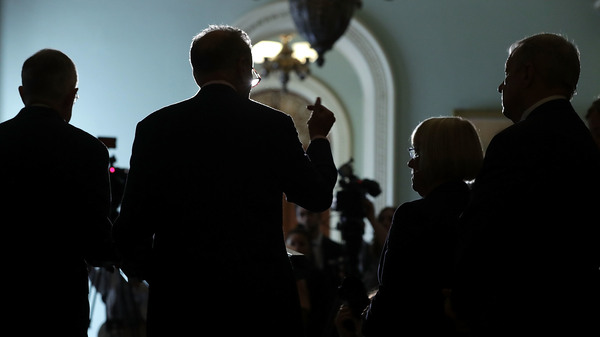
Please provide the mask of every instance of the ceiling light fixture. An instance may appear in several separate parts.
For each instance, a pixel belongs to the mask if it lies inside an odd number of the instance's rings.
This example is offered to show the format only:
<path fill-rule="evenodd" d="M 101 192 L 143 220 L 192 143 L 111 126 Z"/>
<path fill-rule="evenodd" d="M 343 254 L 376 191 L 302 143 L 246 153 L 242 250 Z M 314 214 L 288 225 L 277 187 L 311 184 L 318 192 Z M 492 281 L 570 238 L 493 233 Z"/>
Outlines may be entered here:
<path fill-rule="evenodd" d="M 310 48 L 309 42 L 296 42 L 291 44 L 293 34 L 285 34 L 280 36 L 281 42 L 264 40 L 259 42 L 253 46 L 252 51 L 254 62 L 258 64 L 262 64 L 260 71 L 261 76 L 267 77 L 274 72 L 278 72 L 283 87 L 283 91 L 287 91 L 287 84 L 290 78 L 290 72 L 295 72 L 298 77 L 302 80 L 310 74 L 310 70 L 309 63 L 317 59 L 317 52 Z"/>
<path fill-rule="evenodd" d="M 305 38 L 316 51 L 318 55 L 316 62 L 319 67 L 324 63 L 324 54 L 333 47 L 333 44 L 343 35 L 347 28 L 353 15 L 355 8 L 360 8 L 362 4 L 360 0 L 289 0 L 290 6 L 290 13 L 297 29 L 301 36 Z"/>

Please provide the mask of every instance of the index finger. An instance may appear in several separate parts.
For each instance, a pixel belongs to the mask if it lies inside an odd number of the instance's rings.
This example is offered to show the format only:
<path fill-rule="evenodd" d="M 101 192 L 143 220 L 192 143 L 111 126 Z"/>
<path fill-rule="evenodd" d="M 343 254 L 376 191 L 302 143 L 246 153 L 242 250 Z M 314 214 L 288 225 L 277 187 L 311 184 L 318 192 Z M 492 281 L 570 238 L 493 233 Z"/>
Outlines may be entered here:
<path fill-rule="evenodd" d="M 319 97 L 317 97 L 314 105 L 317 106 L 321 105 L 321 98 Z"/>
<path fill-rule="evenodd" d="M 321 101 L 320 97 L 317 97 L 315 103 L 307 106 L 307 109 L 312 110 L 313 110 L 318 107 L 323 106 L 321 105 Z"/>

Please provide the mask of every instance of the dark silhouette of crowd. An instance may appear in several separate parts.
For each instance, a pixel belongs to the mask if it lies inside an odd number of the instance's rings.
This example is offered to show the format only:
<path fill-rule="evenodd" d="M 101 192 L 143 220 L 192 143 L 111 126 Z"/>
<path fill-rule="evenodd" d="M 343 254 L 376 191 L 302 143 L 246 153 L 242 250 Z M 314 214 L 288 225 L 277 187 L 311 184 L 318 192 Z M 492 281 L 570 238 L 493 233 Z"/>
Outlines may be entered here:
<path fill-rule="evenodd" d="M 484 154 L 476 125 L 460 116 L 440 116 L 423 119 L 412 131 L 409 150 L 412 188 L 420 198 L 380 209 L 377 218 L 373 202 L 365 196 L 361 203 L 362 231 L 369 222 L 374 237 L 370 243 L 363 240 L 359 258 L 348 257 L 348 246 L 329 237 L 323 215 L 331 210 L 338 173 L 327 137 L 336 119 L 318 96 L 308 108 L 310 144 L 304 151 L 290 115 L 250 99 L 251 91 L 261 80 L 253 65 L 250 37 L 241 29 L 226 25 L 210 25 L 192 39 L 189 57 L 198 91 L 193 97 L 155 110 L 137 124 L 129 169 L 117 218 L 112 218 L 108 149 L 99 139 L 69 124 L 78 92 L 76 64 L 60 50 L 42 49 L 24 61 L 19 92 L 25 107 L 13 118 L 0 124 L 0 157 L 11 165 L 0 165 L 0 212 L 6 240 L 2 247 L 10 277 L 6 277 L 5 318 L 28 335 L 41 335 L 51 331 L 64 336 L 87 336 L 90 315 L 89 282 L 100 291 L 111 310 L 103 331 L 106 337 L 196 336 L 201 334 L 312 337 L 388 336 L 393 335 L 466 337 L 528 335 L 600 336 L 600 225 L 596 217 L 600 194 L 600 146 L 598 142 L 598 100 L 594 101 L 585 115 L 587 125 L 570 104 L 580 76 L 579 49 L 560 34 L 540 33 L 519 40 L 510 46 L 503 80 L 499 86 L 504 116 L 515 123 L 494 136 Z M 297 226 L 283 233 L 282 199 L 296 204 Z M 138 298 L 129 302 L 134 308 L 124 308 L 123 290 Z M 52 305 L 43 317 L 35 314 L 40 302 Z M 125 312 L 135 315 L 135 325 L 124 321 Z M 348 268 L 349 259 L 358 265 Z"/>

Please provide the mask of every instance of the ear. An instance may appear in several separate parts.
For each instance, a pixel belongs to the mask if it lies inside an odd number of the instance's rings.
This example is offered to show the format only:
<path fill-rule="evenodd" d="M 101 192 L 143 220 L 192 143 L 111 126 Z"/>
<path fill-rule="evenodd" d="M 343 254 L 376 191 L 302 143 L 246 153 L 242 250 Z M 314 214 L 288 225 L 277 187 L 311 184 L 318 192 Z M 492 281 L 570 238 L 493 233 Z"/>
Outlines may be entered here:
<path fill-rule="evenodd" d="M 64 103 L 66 106 L 70 105 L 72 106 L 75 102 L 76 96 L 77 98 L 78 88 L 75 88 L 69 92 L 65 97 L 65 99 Z"/>
<path fill-rule="evenodd" d="M 198 86 L 201 86 L 201 83 L 199 79 L 199 75 L 198 77 L 195 71 L 193 71 L 193 77 L 195 81 Z"/>
<path fill-rule="evenodd" d="M 234 76 L 233 82 L 234 80 L 236 84 L 236 90 L 244 97 L 248 96 L 251 90 L 252 72 L 252 60 L 247 57 L 239 57 L 236 63 L 235 70 L 235 74 L 231 74 Z"/>
<path fill-rule="evenodd" d="M 74 88 L 73 90 L 66 95 L 65 96 L 64 100 L 60 103 L 59 112 L 59 113 L 64 120 L 68 123 L 70 120 L 72 116 L 72 110 L 78 90 L 78 88 Z"/>
<path fill-rule="evenodd" d="M 237 66 L 236 69 L 238 73 L 239 78 L 243 78 L 244 74 L 245 75 L 247 76 L 249 67 L 251 71 L 252 65 L 252 61 L 250 60 L 246 57 L 240 57 L 237 62 Z"/>
<path fill-rule="evenodd" d="M 532 85 L 535 79 L 536 73 L 534 64 L 530 62 L 526 62 L 522 67 L 520 76 L 526 86 L 528 86 Z"/>
<path fill-rule="evenodd" d="M 24 87 L 23 86 L 19 86 L 18 89 L 21 99 L 24 105 L 28 105 L 27 104 L 26 100 L 27 101 Z"/>

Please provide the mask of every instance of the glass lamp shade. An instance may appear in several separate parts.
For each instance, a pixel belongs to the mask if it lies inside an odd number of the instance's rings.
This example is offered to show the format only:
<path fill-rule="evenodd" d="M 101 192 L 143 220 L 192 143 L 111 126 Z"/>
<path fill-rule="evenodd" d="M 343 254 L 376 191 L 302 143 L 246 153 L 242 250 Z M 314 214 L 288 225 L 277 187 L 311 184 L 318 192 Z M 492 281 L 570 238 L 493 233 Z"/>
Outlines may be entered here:
<path fill-rule="evenodd" d="M 355 7 L 361 7 L 361 0 L 290 0 L 290 12 L 295 25 L 299 33 L 310 43 L 311 47 L 317 51 L 318 57 L 316 62 L 320 67 L 324 62 L 324 53 L 331 49 L 336 41 L 343 35 L 347 28 L 354 12 Z"/>

